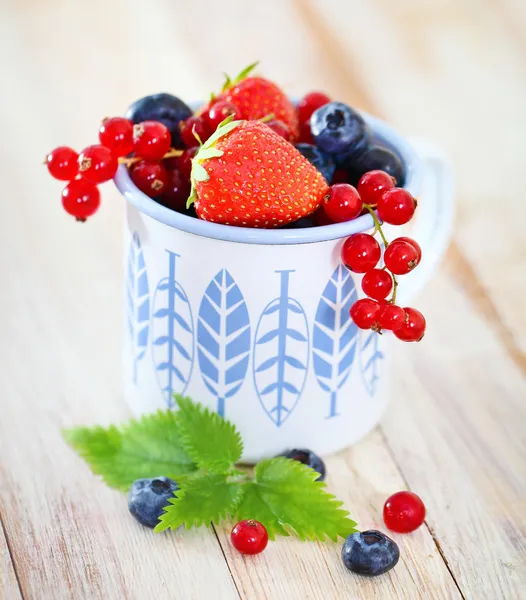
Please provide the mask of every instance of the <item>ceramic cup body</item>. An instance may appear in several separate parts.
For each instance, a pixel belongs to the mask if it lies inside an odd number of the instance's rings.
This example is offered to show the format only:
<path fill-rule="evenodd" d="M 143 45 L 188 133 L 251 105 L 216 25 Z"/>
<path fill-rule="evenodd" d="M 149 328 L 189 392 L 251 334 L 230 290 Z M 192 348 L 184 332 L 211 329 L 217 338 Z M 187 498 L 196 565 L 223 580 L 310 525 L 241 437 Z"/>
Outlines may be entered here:
<path fill-rule="evenodd" d="M 253 462 L 293 447 L 310 448 L 323 456 L 339 450 L 361 438 L 377 424 L 389 399 L 391 384 L 389 366 L 392 343 L 390 336 L 359 330 L 349 317 L 349 307 L 361 294 L 360 278 L 341 265 L 340 250 L 345 238 L 358 231 L 369 231 L 373 225 L 369 215 L 348 223 L 306 229 L 268 230 L 243 229 L 208 223 L 169 211 L 134 188 L 123 166 L 116 176 L 116 185 L 128 201 L 125 238 L 126 252 L 125 396 L 135 414 L 173 406 L 173 393 L 188 395 L 233 421 L 240 430 L 245 444 L 244 461 Z M 409 285 L 414 291 L 422 285 L 444 248 L 451 225 L 451 192 L 438 187 L 448 175 L 441 158 L 433 187 L 434 197 L 422 223 L 434 232 L 428 265 Z M 410 145 L 382 122 L 366 116 L 377 138 L 394 149 L 404 161 L 407 188 L 416 196 L 425 174 L 422 161 Z"/>

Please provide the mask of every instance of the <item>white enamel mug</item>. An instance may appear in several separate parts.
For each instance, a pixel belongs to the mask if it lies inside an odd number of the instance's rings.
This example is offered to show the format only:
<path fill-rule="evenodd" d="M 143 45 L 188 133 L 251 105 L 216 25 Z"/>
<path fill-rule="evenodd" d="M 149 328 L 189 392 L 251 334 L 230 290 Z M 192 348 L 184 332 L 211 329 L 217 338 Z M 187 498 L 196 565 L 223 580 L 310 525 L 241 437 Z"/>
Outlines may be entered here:
<path fill-rule="evenodd" d="M 353 233 L 372 230 L 373 224 L 370 214 L 346 223 L 302 229 L 258 230 L 209 223 L 171 211 L 140 192 L 131 181 L 125 166 L 120 167 L 114 182 L 127 201 L 126 258 L 125 397 L 136 415 L 174 406 L 173 393 L 184 394 L 214 410 L 235 423 L 244 438 L 244 462 L 254 462 L 292 448 L 308 448 L 323 456 L 354 444 L 379 422 L 389 398 L 392 383 L 389 368 L 392 342 L 390 336 L 357 329 L 349 315 L 350 306 L 361 294 L 361 276 L 351 273 L 341 264 L 340 251 L 344 240 Z M 423 247 L 423 260 L 416 270 L 400 279 L 399 298 L 403 306 L 432 274 L 449 241 L 453 217 L 452 173 L 443 155 L 430 144 L 419 142 L 415 149 L 384 122 L 364 114 L 375 138 L 398 153 L 405 167 L 407 189 L 420 200 L 411 233 Z M 391 238 L 404 233 L 389 231 Z"/>

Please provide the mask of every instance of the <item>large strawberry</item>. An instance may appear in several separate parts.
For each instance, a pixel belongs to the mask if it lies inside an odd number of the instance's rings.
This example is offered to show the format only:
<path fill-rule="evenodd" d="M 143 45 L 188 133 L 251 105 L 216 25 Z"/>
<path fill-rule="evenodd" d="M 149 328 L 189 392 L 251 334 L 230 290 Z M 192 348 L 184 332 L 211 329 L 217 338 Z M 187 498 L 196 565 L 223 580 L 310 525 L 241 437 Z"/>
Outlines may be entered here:
<path fill-rule="evenodd" d="M 299 136 L 299 126 L 297 112 L 293 104 L 279 86 L 269 80 L 259 77 L 248 76 L 258 64 L 254 63 L 245 69 L 232 81 L 228 76 L 221 92 L 217 99 L 233 103 L 239 109 L 242 119 L 251 120 L 256 120 L 273 115 L 274 119 L 282 121 L 289 129 L 291 133 L 291 141 L 297 140 Z"/>
<path fill-rule="evenodd" d="M 208 221 L 245 227 L 264 228 L 278 227 L 295 221 L 315 211 L 320 205 L 328 190 L 327 182 L 318 170 L 292 145 L 263 123 L 256 121 L 230 121 L 226 120 L 201 147 L 192 161 L 192 194 L 189 199 L 189 205 L 194 201 L 198 217 Z"/>

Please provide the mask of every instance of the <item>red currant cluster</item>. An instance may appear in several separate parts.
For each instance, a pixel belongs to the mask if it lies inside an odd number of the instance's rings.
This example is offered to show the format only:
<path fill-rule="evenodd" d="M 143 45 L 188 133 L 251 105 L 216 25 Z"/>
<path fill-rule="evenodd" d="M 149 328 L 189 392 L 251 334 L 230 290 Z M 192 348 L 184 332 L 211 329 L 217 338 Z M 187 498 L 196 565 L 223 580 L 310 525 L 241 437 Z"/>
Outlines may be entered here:
<path fill-rule="evenodd" d="M 156 121 L 147 121 L 134 125 L 132 121 L 121 117 L 112 117 L 104 120 L 99 130 L 99 144 L 88 146 L 79 154 L 69 147 L 62 146 L 54 149 L 46 157 L 46 164 L 50 174 L 56 179 L 68 182 L 62 193 L 62 201 L 64 209 L 78 220 L 83 222 L 98 210 L 100 203 L 100 195 L 97 185 L 113 178 L 120 162 L 134 166 L 132 174 L 138 169 L 137 178 L 143 186 L 133 179 L 140 189 L 146 188 L 160 196 L 164 188 L 169 188 L 169 182 L 160 162 L 163 158 L 178 156 L 182 152 L 170 150 L 171 140 L 170 132 L 164 124 Z M 130 159 L 124 157 L 134 154 Z M 159 176 L 158 170 L 162 171 Z"/>
<path fill-rule="evenodd" d="M 341 222 L 353 219 L 368 211 L 372 216 L 375 224 L 374 234 L 358 233 L 351 236 L 344 243 L 341 254 L 343 263 L 353 272 L 363 274 L 362 290 L 368 297 L 357 301 L 351 308 L 351 317 L 359 328 L 373 330 L 380 333 L 384 330 L 391 330 L 396 337 L 404 341 L 420 341 L 425 333 L 426 321 L 422 314 L 414 308 L 402 308 L 396 305 L 397 276 L 407 274 L 421 262 L 421 249 L 416 241 L 407 237 L 400 237 L 388 243 L 383 232 L 380 221 L 394 225 L 403 225 L 410 221 L 416 209 L 417 203 L 410 193 L 402 188 L 395 187 L 394 179 L 382 171 L 370 171 L 361 177 L 357 189 L 346 183 L 333 184 L 323 206 L 323 210 L 329 222 Z M 381 244 L 373 237 L 378 232 L 385 248 L 383 255 L 384 267 L 377 266 L 382 256 Z"/>

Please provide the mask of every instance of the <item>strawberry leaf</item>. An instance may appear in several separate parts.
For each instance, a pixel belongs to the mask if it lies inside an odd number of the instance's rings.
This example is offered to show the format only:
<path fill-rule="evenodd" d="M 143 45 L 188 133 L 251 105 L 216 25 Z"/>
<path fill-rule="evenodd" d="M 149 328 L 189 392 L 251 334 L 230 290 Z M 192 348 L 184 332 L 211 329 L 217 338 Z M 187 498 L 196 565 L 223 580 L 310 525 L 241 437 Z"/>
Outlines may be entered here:
<path fill-rule="evenodd" d="M 197 162 L 193 164 L 191 173 L 194 180 L 202 182 L 202 181 L 206 181 L 210 178 L 206 170 L 202 165 Z"/>
<path fill-rule="evenodd" d="M 216 413 L 201 405 L 194 403 L 188 398 L 176 395 L 174 396 L 179 407 L 178 416 L 179 430 L 183 447 L 188 454 L 196 463 L 199 467 L 213 473 L 229 473 L 234 465 L 241 457 L 243 448 L 241 437 L 234 425 Z"/>
<path fill-rule="evenodd" d="M 177 492 L 174 498 L 169 499 L 169 505 L 164 508 L 165 512 L 160 518 L 160 522 L 155 528 L 155 533 L 169 529 L 175 529 L 183 524 L 188 529 L 195 526 L 208 525 L 212 522 L 219 523 L 221 519 L 234 511 L 243 493 L 243 487 L 238 483 L 227 481 L 227 475 L 215 474 L 197 475 L 184 481 Z"/>
<path fill-rule="evenodd" d="M 120 427 L 81 427 L 65 430 L 63 434 L 66 440 L 89 465 L 93 473 L 100 476 L 108 486 L 126 491 L 136 479 L 166 476 L 177 480 L 182 475 L 196 471 L 196 466 L 184 449 L 178 430 L 176 414 L 172 411 L 159 411 L 150 415 L 145 416 L 138 420 L 132 420 Z"/>
<path fill-rule="evenodd" d="M 236 519 L 255 519 L 265 525 L 272 540 L 277 535 L 288 535 L 289 531 L 294 533 L 301 539 L 323 539 L 327 537 L 334 541 L 340 536 L 345 537 L 354 532 L 356 523 L 348 517 L 349 513 L 341 508 L 343 504 L 325 490 L 325 484 L 316 480 L 318 473 L 297 461 L 281 457 L 261 461 L 255 466 L 254 481 L 245 484 L 243 496 L 236 510 Z"/>

